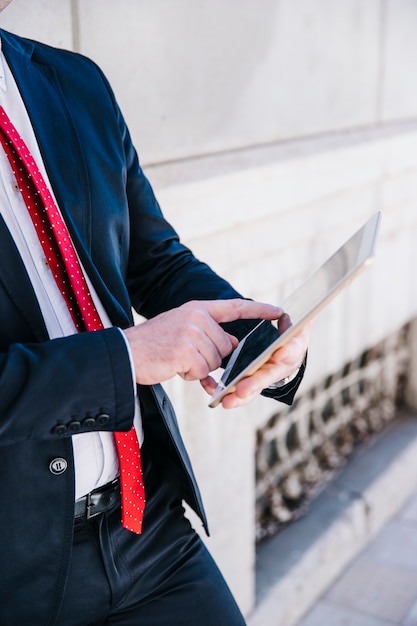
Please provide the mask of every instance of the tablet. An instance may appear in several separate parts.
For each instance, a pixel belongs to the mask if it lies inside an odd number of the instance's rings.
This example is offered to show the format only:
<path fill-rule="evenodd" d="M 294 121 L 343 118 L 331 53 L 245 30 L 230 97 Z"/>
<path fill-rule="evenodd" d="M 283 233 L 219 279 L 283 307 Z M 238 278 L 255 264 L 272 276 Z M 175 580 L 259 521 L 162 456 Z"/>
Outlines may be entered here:
<path fill-rule="evenodd" d="M 290 339 L 343 289 L 373 261 L 381 216 L 379 211 L 372 217 L 332 255 L 324 263 L 280 305 L 289 318 L 286 329 L 279 331 L 276 325 L 268 321 L 262 321 L 247 335 L 241 340 L 231 356 L 209 404 L 213 408 L 219 404 L 224 396 L 234 391 L 236 384 L 239 380 L 252 374 L 268 360 L 273 353 Z"/>

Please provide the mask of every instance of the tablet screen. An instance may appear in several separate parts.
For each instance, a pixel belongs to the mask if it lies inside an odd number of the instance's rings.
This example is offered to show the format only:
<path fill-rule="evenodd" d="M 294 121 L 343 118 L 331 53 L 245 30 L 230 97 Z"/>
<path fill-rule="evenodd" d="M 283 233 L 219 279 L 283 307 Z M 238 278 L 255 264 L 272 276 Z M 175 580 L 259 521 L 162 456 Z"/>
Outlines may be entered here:
<path fill-rule="evenodd" d="M 235 350 L 221 378 L 221 383 L 226 387 L 229 383 L 235 379 L 255 360 L 257 356 L 269 347 L 279 336 L 277 327 L 268 321 L 262 321 L 244 338 L 240 341 L 238 346 Z"/>

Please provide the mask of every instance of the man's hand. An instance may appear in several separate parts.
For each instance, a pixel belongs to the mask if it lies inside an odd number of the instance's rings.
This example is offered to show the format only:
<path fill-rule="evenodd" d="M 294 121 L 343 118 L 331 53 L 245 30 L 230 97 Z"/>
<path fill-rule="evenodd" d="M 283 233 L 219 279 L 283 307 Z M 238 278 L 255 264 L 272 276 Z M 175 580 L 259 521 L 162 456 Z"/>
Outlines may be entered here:
<path fill-rule="evenodd" d="M 223 408 L 235 408 L 244 405 L 248 403 L 260 394 L 262 390 L 287 377 L 292 375 L 302 364 L 306 355 L 309 337 L 313 322 L 310 322 L 297 334 L 282 347 L 275 351 L 269 360 L 257 370 L 254 374 L 239 381 L 234 392 L 226 395 L 221 401 Z M 214 393 L 217 384 L 212 377 L 208 377 L 200 381 L 204 389 L 211 395 Z M 290 324 L 289 317 L 285 314 L 280 317 L 278 325 L 281 331 L 285 330 Z"/>
<path fill-rule="evenodd" d="M 209 376 L 210 372 L 218 368 L 223 360 L 238 344 L 238 340 L 223 330 L 219 324 L 240 319 L 278 319 L 282 314 L 282 309 L 274 306 L 242 299 L 212 301 L 193 301 L 159 315 L 145 322 L 124 331 L 132 353 L 137 383 L 148 385 L 162 382 L 178 374 L 186 380 L 200 380 L 204 388 L 209 392 L 215 382 Z"/>

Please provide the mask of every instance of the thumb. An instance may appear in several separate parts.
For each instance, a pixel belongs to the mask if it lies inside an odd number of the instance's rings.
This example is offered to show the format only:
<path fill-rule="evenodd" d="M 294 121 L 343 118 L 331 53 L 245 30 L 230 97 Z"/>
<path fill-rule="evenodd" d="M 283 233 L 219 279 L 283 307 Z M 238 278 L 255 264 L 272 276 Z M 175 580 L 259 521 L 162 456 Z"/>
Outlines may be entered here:
<path fill-rule="evenodd" d="M 232 335 L 229 333 L 227 333 L 228 336 L 231 341 L 232 345 L 232 350 L 233 350 L 238 346 L 239 342 L 238 338 L 233 335 Z"/>

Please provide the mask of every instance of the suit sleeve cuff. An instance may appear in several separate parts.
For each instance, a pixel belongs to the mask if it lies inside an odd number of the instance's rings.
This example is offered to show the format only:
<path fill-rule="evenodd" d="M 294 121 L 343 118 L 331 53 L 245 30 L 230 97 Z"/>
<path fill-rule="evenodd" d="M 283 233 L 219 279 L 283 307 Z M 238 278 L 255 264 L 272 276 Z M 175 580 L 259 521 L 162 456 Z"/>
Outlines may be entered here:
<path fill-rule="evenodd" d="M 307 354 L 295 377 L 291 381 L 279 387 L 275 386 L 265 389 L 262 391 L 261 395 L 265 397 L 271 398 L 289 405 L 293 404 L 295 394 L 303 378 L 307 361 Z"/>
<path fill-rule="evenodd" d="M 131 368 L 132 378 L 132 384 L 135 398 L 137 394 L 137 390 L 136 377 L 134 364 L 133 357 L 130 347 L 129 343 L 122 329 L 121 328 L 117 328 L 121 334 L 125 343 L 127 352 L 128 354 Z"/>

